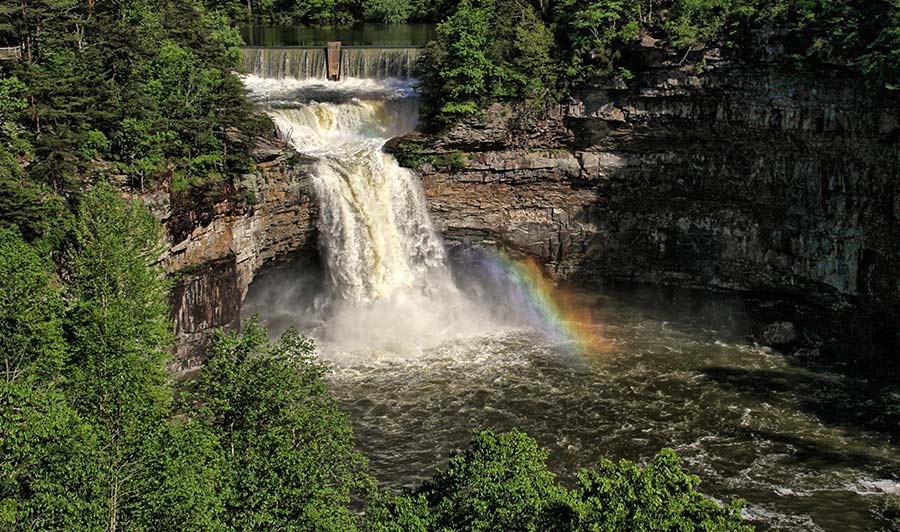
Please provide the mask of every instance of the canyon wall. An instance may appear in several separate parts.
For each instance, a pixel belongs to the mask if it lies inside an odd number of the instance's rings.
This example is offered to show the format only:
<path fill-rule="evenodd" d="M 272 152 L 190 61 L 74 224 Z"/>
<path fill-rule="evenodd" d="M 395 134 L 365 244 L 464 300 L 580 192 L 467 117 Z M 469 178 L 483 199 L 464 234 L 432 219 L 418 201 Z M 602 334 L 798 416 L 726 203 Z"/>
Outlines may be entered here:
<path fill-rule="evenodd" d="M 205 344 L 213 330 L 219 327 L 232 328 L 239 323 L 242 302 L 250 282 L 264 264 L 285 259 L 296 253 L 314 254 L 316 249 L 315 207 L 309 196 L 309 178 L 305 170 L 305 160 L 288 147 L 276 141 L 260 138 L 254 155 L 256 162 L 254 170 L 235 183 L 218 183 L 182 192 L 166 191 L 143 195 L 143 201 L 164 224 L 168 248 L 163 264 L 175 281 L 171 292 L 172 314 L 176 329 L 177 350 L 172 370 L 179 373 L 197 367 Z"/>
<path fill-rule="evenodd" d="M 636 282 L 740 291 L 756 302 L 756 309 L 795 323 L 799 330 L 795 343 L 851 352 L 850 357 L 897 349 L 900 339 L 900 100 L 874 91 L 845 71 L 825 69 L 802 73 L 771 65 L 737 65 L 708 56 L 703 74 L 649 49 L 631 83 L 588 89 L 560 105 L 540 111 L 523 107 L 496 106 L 483 117 L 470 119 L 439 135 L 414 134 L 391 142 L 388 149 L 419 170 L 435 221 L 451 244 L 491 245 L 541 258 L 551 275 L 574 281 Z"/>

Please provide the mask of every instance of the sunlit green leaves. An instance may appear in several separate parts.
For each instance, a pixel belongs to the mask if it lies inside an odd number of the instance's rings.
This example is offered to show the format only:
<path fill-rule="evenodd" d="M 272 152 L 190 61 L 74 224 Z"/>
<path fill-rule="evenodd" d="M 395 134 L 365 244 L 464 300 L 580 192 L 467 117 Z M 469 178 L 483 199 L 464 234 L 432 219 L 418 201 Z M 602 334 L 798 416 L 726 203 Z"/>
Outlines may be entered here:
<path fill-rule="evenodd" d="M 347 419 L 325 387 L 323 376 L 326 369 L 313 359 L 313 343 L 294 331 L 287 331 L 277 343 L 269 344 L 265 330 L 252 321 L 244 325 L 243 335 L 221 334 L 213 341 L 208 353 L 209 359 L 190 398 L 199 417 L 217 437 L 229 472 L 227 521 L 234 530 L 317 530 L 346 531 L 355 530 L 356 519 L 349 511 L 351 496 L 366 496 L 373 490 L 373 483 L 366 473 L 366 461 L 353 447 L 353 437 Z"/>
<path fill-rule="evenodd" d="M 398 496 L 383 494 L 374 499 L 368 514 L 369 530 L 376 532 L 422 531 L 461 532 L 477 531 L 592 532 L 608 531 L 751 532 L 752 528 L 741 519 L 741 500 L 722 506 L 698 492 L 699 478 L 684 472 L 675 453 L 665 449 L 645 468 L 627 461 L 615 463 L 604 459 L 597 467 L 579 472 L 576 490 L 567 490 L 557 482 L 546 466 L 547 453 L 525 434 L 518 431 L 500 434 L 486 431 L 474 434 L 468 449 L 451 457 L 448 467 L 437 471 L 432 478 L 410 493 Z"/>
<path fill-rule="evenodd" d="M 3 379 L 10 383 L 25 374 L 49 380 L 57 378 L 65 357 L 65 348 L 62 331 L 62 301 L 58 289 L 53 283 L 52 264 L 38 255 L 37 250 L 23 240 L 16 229 L 0 229 L 0 362 Z"/>

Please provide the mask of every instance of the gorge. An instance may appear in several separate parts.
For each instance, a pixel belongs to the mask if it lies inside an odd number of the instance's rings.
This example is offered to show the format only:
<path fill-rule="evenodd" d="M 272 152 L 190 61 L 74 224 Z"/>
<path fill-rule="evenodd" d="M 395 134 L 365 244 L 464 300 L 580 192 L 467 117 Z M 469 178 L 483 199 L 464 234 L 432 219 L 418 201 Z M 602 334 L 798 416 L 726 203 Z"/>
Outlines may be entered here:
<path fill-rule="evenodd" d="M 894 0 L 328 0 L 210 1 L 126 0 L 119 2 L 21 2 L 0 10 L 0 103 L 0 529 L 391 532 L 633 531 L 777 532 L 900 531 L 900 169 L 900 3 Z"/>
<path fill-rule="evenodd" d="M 416 107 L 406 82 L 383 79 L 409 76 L 406 64 L 337 86 L 307 80 L 320 74 L 284 52 L 245 51 L 245 62 L 263 76 L 245 79 L 256 101 L 270 112 L 284 140 L 259 139 L 257 168 L 229 195 L 195 204 L 157 198 L 172 243 L 168 263 L 184 272 L 174 293 L 176 322 L 183 339 L 182 371 L 196 366 L 192 345 L 217 326 L 236 326 L 240 316 L 258 312 L 277 330 L 293 324 L 320 335 L 325 358 L 335 365 L 332 390 L 351 415 L 359 441 L 381 479 L 410 481 L 430 470 L 476 426 L 523 427 L 551 451 L 551 459 L 565 475 L 597 458 L 591 452 L 641 459 L 661 445 L 673 445 L 716 495 L 749 498 L 748 516 L 767 530 L 839 530 L 862 521 L 876 526 L 880 510 L 898 490 L 892 469 L 900 458 L 883 443 L 897 417 L 880 402 L 898 393 L 895 387 L 873 384 L 852 370 L 893 363 L 888 354 L 897 345 L 898 271 L 897 101 L 864 94 L 861 82 L 838 71 L 807 78 L 775 65 L 736 65 L 709 53 L 703 74 L 685 67 L 648 42 L 635 52 L 643 66 L 631 87 L 597 87 L 547 110 L 501 105 L 438 136 L 412 132 Z M 447 246 L 455 280 L 437 300 L 406 301 L 333 320 L 346 343 L 329 346 L 324 313 L 336 292 L 358 302 L 399 281 L 355 270 L 350 257 L 407 258 L 433 272 L 444 259 L 417 197 L 405 198 L 404 220 L 371 222 L 408 231 L 404 238 L 366 249 L 352 246 L 350 216 L 378 212 L 378 196 L 352 199 L 366 208 L 347 210 L 346 192 L 322 189 L 328 172 L 370 181 L 389 174 L 414 191 L 419 178 L 430 215 Z M 571 296 L 588 311 L 589 325 L 615 348 L 584 360 L 522 318 L 499 324 L 488 300 L 500 306 L 510 302 L 508 271 L 501 274 L 499 298 L 479 268 L 485 253 L 537 260 L 546 274 L 565 283 L 613 283 L 608 289 L 580 288 Z M 355 137 L 378 172 L 360 175 L 353 155 L 340 149 L 324 170 L 322 149 Z M 687 288 L 713 288 L 739 297 L 615 288 L 619 282 Z M 384 148 L 417 170 L 416 178 L 379 153 L 382 142 L 401 133 Z M 401 321 L 418 311 L 426 315 L 422 326 Z M 425 339 L 438 321 L 450 331 Z M 410 272 L 402 261 L 381 273 Z M 816 365 L 827 357 L 838 357 L 838 367 Z M 754 345 L 753 341 L 777 347 L 794 357 Z M 402 249 L 415 235 L 425 235 L 413 248 Z M 846 452 L 860 458 L 857 464 L 840 460 Z M 446 306 L 447 293 L 466 296 Z M 705 404 L 703 416 L 690 406 Z"/>

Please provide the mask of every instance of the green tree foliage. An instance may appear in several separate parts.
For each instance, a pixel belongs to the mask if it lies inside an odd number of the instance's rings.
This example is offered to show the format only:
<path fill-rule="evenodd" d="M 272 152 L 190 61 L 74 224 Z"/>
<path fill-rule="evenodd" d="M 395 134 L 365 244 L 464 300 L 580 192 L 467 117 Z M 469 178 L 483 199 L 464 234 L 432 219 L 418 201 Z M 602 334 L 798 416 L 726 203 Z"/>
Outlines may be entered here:
<path fill-rule="evenodd" d="M 566 56 L 564 60 L 566 77 L 571 81 L 582 82 L 600 75 L 608 75 L 614 72 L 622 50 L 639 32 L 639 3 L 626 0 L 596 0 L 585 2 L 574 0 L 561 0 L 552 7 L 556 32 L 560 37 Z"/>
<path fill-rule="evenodd" d="M 66 345 L 63 334 L 63 303 L 49 262 L 40 256 L 38 250 L 24 241 L 14 229 L 0 229 L 0 360 L 2 364 L 0 383 L 0 530 L 38 529 L 89 529 L 89 523 L 99 515 L 102 499 L 92 492 L 92 479 L 97 470 L 96 454 L 98 450 L 95 433 L 70 406 L 60 387 L 65 380 Z"/>
<path fill-rule="evenodd" d="M 463 0 L 446 20 L 437 26 L 437 40 L 430 45 L 425 58 L 420 64 L 421 85 L 424 93 L 424 114 L 426 119 L 439 124 L 448 122 L 459 116 L 475 113 L 485 104 L 497 100 L 533 100 L 546 97 L 556 81 L 556 68 L 552 57 L 553 37 L 530 4 L 521 0 Z"/>
<path fill-rule="evenodd" d="M 364 0 L 362 6 L 363 12 L 366 19 L 380 21 L 388 23 L 402 23 L 407 21 L 413 14 L 414 4 L 409 0 Z"/>
<path fill-rule="evenodd" d="M 47 260 L 40 257 L 36 249 L 24 241 L 15 229 L 0 229 L 0 354 L 4 379 L 10 383 L 22 374 L 49 381 L 56 379 L 65 360 L 65 346 L 62 328 L 62 300 L 57 287 L 52 284 L 52 269 Z"/>
<path fill-rule="evenodd" d="M 604 459 L 596 468 L 581 471 L 578 476 L 578 486 L 573 495 L 574 507 L 578 516 L 576 530 L 642 530 L 665 531 L 719 531 L 752 532 L 753 528 L 743 522 L 740 512 L 744 501 L 736 500 L 724 507 L 695 491 L 701 481 L 698 477 L 685 473 L 680 466 L 680 460 L 671 449 L 663 449 L 650 464 L 643 468 L 629 461 L 612 462 Z"/>
<path fill-rule="evenodd" d="M 487 47 L 489 42 L 490 20 L 486 10 L 477 8 L 468 0 L 462 0 L 453 15 L 437 26 L 437 40 L 431 44 L 421 66 L 421 83 L 425 97 L 424 113 L 428 118 L 451 116 L 476 112 L 489 91 L 488 86 L 494 66 L 488 57 Z"/>
<path fill-rule="evenodd" d="M 220 2 L 206 1 L 208 10 L 222 12 L 234 20 L 251 21 L 289 25 L 303 24 L 324 26 L 345 25 L 364 21 L 369 22 L 401 23 L 409 21 L 430 22 L 440 22 L 456 4 L 456 0 L 439 0 L 435 1 L 423 0 L 227 0 Z"/>
<path fill-rule="evenodd" d="M 604 530 L 687 531 L 720 532 L 753 532 L 740 516 L 742 501 L 735 501 L 724 507 L 698 493 L 699 478 L 683 472 L 674 451 L 664 450 L 644 468 L 627 461 L 616 463 L 604 460 L 596 468 L 580 471 L 576 489 L 570 491 L 558 484 L 546 465 L 547 454 L 528 436 L 518 431 L 502 434 L 486 431 L 475 434 L 467 451 L 452 456 L 446 470 L 440 470 L 413 492 L 398 496 L 383 493 L 373 500 L 367 516 L 369 530 L 376 532 L 425 531 L 547 531 L 586 532 Z"/>
<path fill-rule="evenodd" d="M 148 178 L 160 183 L 179 177 L 197 182 L 241 172 L 247 165 L 250 146 L 237 131 L 252 131 L 257 122 L 234 73 L 239 57 L 240 37 L 224 15 L 204 11 L 199 0 L 126 0 L 122 2 L 72 2 L 68 0 L 25 0 L 20 5 L 0 8 L 0 34 L 24 46 L 23 61 L 3 63 L 0 92 L 0 168 L 9 167 L 12 160 L 36 183 L 48 184 L 54 192 L 70 197 L 94 181 L 96 174 L 119 170 L 143 185 Z M 103 163 L 117 162 L 115 169 Z"/>
<path fill-rule="evenodd" d="M 545 531 L 563 529 L 570 515 L 567 506 L 567 491 L 555 482 L 555 476 L 548 471 L 546 464 L 547 453 L 531 438 L 519 431 L 501 434 L 486 431 L 475 434 L 468 450 L 452 457 L 446 470 L 440 470 L 416 492 L 423 495 L 430 505 L 433 529 L 460 531 L 522 530 Z"/>
<path fill-rule="evenodd" d="M 166 380 L 165 368 L 171 325 L 167 316 L 166 286 L 159 268 L 153 266 L 160 255 L 160 226 L 141 205 L 122 201 L 110 185 L 100 184 L 82 197 L 72 232 L 72 247 L 66 259 L 67 296 L 72 302 L 65 319 L 71 355 L 67 388 L 72 401 L 81 416 L 97 428 L 105 467 L 93 479 L 105 496 L 105 520 L 111 530 L 120 527 L 137 528 L 144 496 L 141 485 L 159 472 L 152 465 L 151 457 L 159 450 L 168 417 L 171 389 Z"/>
<path fill-rule="evenodd" d="M 97 458 L 101 451 L 95 429 L 80 418 L 59 389 L 31 375 L 24 375 L 14 381 L 0 381 L 0 530 L 100 530 L 103 522 L 105 495 L 97 490 L 94 476 L 101 473 L 102 465 Z"/>
<path fill-rule="evenodd" d="M 347 420 L 326 388 L 323 379 L 325 368 L 313 360 L 313 342 L 293 331 L 288 331 L 274 344 L 268 344 L 266 331 L 252 321 L 244 326 L 243 335 L 221 334 L 213 341 L 204 367 L 191 397 L 197 415 L 218 438 L 229 473 L 227 520 L 233 530 L 323 530 L 346 531 L 355 529 L 355 518 L 349 510 L 351 496 L 366 496 L 374 487 L 366 472 L 367 462 L 354 448 L 352 431 Z"/>

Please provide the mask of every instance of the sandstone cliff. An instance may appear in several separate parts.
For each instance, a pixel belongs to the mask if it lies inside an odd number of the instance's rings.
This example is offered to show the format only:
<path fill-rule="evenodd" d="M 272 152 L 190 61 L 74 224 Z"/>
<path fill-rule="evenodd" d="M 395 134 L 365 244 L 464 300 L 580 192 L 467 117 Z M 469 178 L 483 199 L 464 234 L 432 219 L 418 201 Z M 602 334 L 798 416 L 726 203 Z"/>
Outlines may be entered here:
<path fill-rule="evenodd" d="M 173 371 L 189 370 L 199 365 L 202 348 L 214 328 L 236 326 L 239 322 L 242 302 L 250 282 L 264 264 L 285 259 L 295 253 L 315 253 L 315 207 L 309 196 L 309 185 L 303 159 L 291 149 L 277 141 L 261 138 L 257 140 L 255 169 L 235 184 L 217 184 L 184 192 L 163 192 L 145 195 L 143 200 L 164 224 L 168 248 L 164 261 L 165 268 L 176 279 L 171 298 L 178 345 Z"/>
<path fill-rule="evenodd" d="M 799 73 L 775 65 L 734 65 L 710 55 L 703 74 L 670 58 L 646 58 L 629 86 L 594 87 L 547 111 L 497 106 L 484 117 L 467 121 L 439 135 L 414 134 L 391 142 L 387 148 L 418 167 L 434 218 L 450 242 L 498 246 L 540 258 L 552 274 L 571 280 L 637 282 L 741 291 L 754 300 L 756 308 L 798 323 L 801 342 L 854 357 L 898 348 L 900 315 L 900 101 L 870 92 L 863 82 L 840 70 Z"/>

